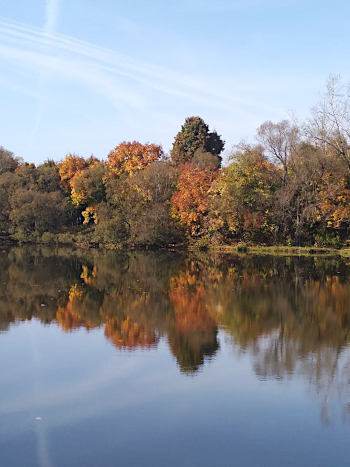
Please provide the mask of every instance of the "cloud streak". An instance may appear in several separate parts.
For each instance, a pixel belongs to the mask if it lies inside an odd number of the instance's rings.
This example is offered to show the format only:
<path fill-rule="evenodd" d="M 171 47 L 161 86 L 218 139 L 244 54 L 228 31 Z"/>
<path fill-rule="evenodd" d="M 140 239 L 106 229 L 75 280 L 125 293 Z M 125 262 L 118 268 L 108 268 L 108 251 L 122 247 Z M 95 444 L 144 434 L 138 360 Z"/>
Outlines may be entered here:
<path fill-rule="evenodd" d="M 37 111 L 35 116 L 33 128 L 29 138 L 29 145 L 32 144 L 35 139 L 45 112 L 48 107 L 48 96 L 46 91 L 45 93 L 46 84 L 49 77 L 47 70 L 41 68 L 39 72 L 38 85 L 38 92 L 40 96 L 38 103 Z M 59 10 L 59 0 L 46 0 L 45 18 L 45 22 L 43 32 L 45 35 L 49 35 L 53 33 L 55 29 L 57 21 Z"/>
<path fill-rule="evenodd" d="M 56 27 L 59 9 L 59 0 L 47 0 L 46 3 L 45 21 L 44 32 L 48 34 L 53 33 Z"/>
<path fill-rule="evenodd" d="M 228 109 L 233 105 L 240 105 L 248 115 L 253 114 L 256 108 L 263 108 L 258 102 L 232 95 L 232 89 L 228 92 L 224 90 L 218 92 L 219 86 L 214 86 L 195 76 L 182 73 L 159 66 L 140 62 L 132 58 L 109 49 L 104 48 L 64 35 L 50 32 L 46 26 L 45 31 L 26 25 L 11 23 L 0 19 L 0 52 L 0 56 L 31 68 L 38 67 L 42 70 L 54 71 L 72 79 L 78 79 L 101 93 L 119 109 L 122 102 L 127 103 L 132 107 L 145 105 L 145 100 L 137 85 L 141 84 L 143 88 L 189 100 L 193 102 L 208 104 L 219 108 Z M 51 27 L 55 24 L 57 16 L 57 0 L 54 0 L 55 6 L 51 5 L 46 24 Z"/>

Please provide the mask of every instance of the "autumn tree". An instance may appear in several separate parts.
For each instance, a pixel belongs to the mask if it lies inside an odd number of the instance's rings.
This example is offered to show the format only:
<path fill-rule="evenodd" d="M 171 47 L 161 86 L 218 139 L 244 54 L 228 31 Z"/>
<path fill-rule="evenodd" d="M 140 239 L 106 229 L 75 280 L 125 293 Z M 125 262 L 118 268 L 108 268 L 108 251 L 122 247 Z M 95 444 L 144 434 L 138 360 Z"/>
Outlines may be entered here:
<path fill-rule="evenodd" d="M 96 223 L 97 219 L 96 213 L 97 205 L 105 201 L 106 193 L 104 181 L 104 177 L 106 173 L 106 167 L 104 163 L 97 161 L 91 161 L 90 165 L 83 170 L 76 173 L 70 181 L 71 191 L 71 198 L 74 205 L 83 209 L 82 214 L 84 218 L 84 224 L 88 224 L 92 218 Z"/>
<path fill-rule="evenodd" d="M 347 170 L 350 171 L 350 100 L 349 89 L 344 86 L 339 76 L 331 76 L 328 81 L 326 92 L 322 99 L 312 110 L 312 117 L 307 121 L 306 130 L 309 137 L 314 144 L 318 146 L 325 152 L 331 152 L 337 157 L 342 160 Z"/>
<path fill-rule="evenodd" d="M 71 225 L 71 218 L 72 212 L 68 195 L 62 189 L 59 173 L 59 168 L 55 162 L 47 161 L 37 167 L 33 164 L 27 163 L 18 164 L 18 159 L 11 155 L 12 164 L 7 164 L 7 168 L 0 176 L 0 218 L 2 222 L 2 231 L 10 232 L 13 238 L 21 241 L 30 240 L 38 240 L 43 232 L 59 232 L 67 225 Z"/>
<path fill-rule="evenodd" d="M 16 186 L 18 187 L 37 190 L 37 185 L 38 173 L 34 163 L 24 162 L 17 167 L 15 171 L 16 179 Z"/>
<path fill-rule="evenodd" d="M 45 232 L 45 242 L 58 241 L 86 242 L 92 244 L 109 244 L 117 246 L 163 246 L 191 241 L 198 246 L 244 241 L 296 245 L 341 246 L 347 242 L 350 233 L 350 104 L 348 92 L 339 79 L 334 77 L 329 80 L 326 94 L 321 102 L 313 109 L 311 118 L 301 127 L 286 119 L 276 123 L 267 120 L 257 130 L 258 146 L 239 145 L 227 167 L 221 169 L 221 156 L 225 143 L 216 131 L 211 131 L 202 118 L 196 116 L 187 118 L 176 136 L 171 152 L 171 160 L 165 157 L 161 146 L 155 144 L 124 141 L 111 151 L 106 162 L 69 154 L 59 163 L 50 160 L 38 165 L 22 161 L 9 151 L 0 146 L 0 234 L 3 240 L 42 241 Z"/>
<path fill-rule="evenodd" d="M 231 155 L 231 162 L 222 172 L 214 184 L 212 190 L 210 221 L 212 230 L 220 232 L 224 238 L 252 240 L 260 242 L 271 241 L 275 230 L 273 210 L 273 204 L 276 190 L 280 184 L 280 170 L 265 157 L 260 146 L 254 147 L 243 145 L 238 151 Z"/>
<path fill-rule="evenodd" d="M 168 332 L 169 345 L 179 364 L 181 371 L 188 373 L 195 373 L 204 362 L 205 358 L 212 357 L 217 352 L 219 345 L 217 338 L 217 324 L 215 319 L 210 313 L 208 307 L 205 286 L 196 272 L 196 265 L 192 263 L 186 269 L 170 279 L 170 286 L 169 295 L 174 311 L 174 324 L 170 328 Z"/>
<path fill-rule="evenodd" d="M 171 200 L 173 217 L 184 227 L 189 235 L 195 237 L 199 237 L 206 233 L 206 221 L 209 211 L 209 199 L 211 186 L 217 175 L 216 172 L 207 167 L 203 169 L 191 163 L 186 163 L 179 167 L 180 173 L 176 189 Z"/>
<path fill-rule="evenodd" d="M 318 194 L 323 183 L 324 178 L 330 166 L 330 161 L 318 147 L 304 141 L 296 147 L 288 162 L 288 180 L 277 190 L 274 208 L 275 223 L 278 227 L 278 237 L 280 241 L 289 242 L 300 244 L 300 242 L 313 242 L 313 232 L 317 227 L 318 211 L 320 207 Z"/>
<path fill-rule="evenodd" d="M 9 171 L 12 172 L 18 167 L 20 160 L 19 158 L 15 157 L 13 153 L 10 151 L 1 146 L 0 147 L 0 175 L 4 173 Z"/>
<path fill-rule="evenodd" d="M 14 190 L 16 177 L 14 173 L 19 165 L 19 159 L 15 157 L 13 153 L 0 146 L 0 234 L 8 234 L 10 225 L 9 216 L 10 208 L 9 199 L 10 193 Z"/>
<path fill-rule="evenodd" d="M 60 191 L 61 189 L 59 170 L 59 166 L 52 160 L 48 160 L 37 167 L 37 190 L 47 192 Z"/>
<path fill-rule="evenodd" d="M 59 173 L 62 184 L 66 191 L 70 193 L 71 189 L 70 182 L 77 173 L 82 171 L 87 168 L 88 164 L 86 160 L 82 157 L 78 156 L 74 154 L 68 154 L 65 158 L 59 165 Z"/>
<path fill-rule="evenodd" d="M 294 150 L 288 163 L 288 178 L 286 182 L 276 193 L 276 201 L 274 205 L 275 220 L 279 229 L 279 240 L 291 242 L 299 245 L 315 243 L 319 246 L 336 246 L 340 244 L 340 238 L 346 239 L 350 218 L 349 198 L 350 194 L 348 175 L 342 160 L 331 151 L 325 151 L 318 145 L 312 144 L 307 141 L 302 141 Z"/>
<path fill-rule="evenodd" d="M 15 185 L 16 177 L 14 173 L 10 172 L 6 172 L 0 175 L 0 233 L 8 235 L 10 227 L 10 221 L 9 217 L 10 211 L 10 201 L 9 203 L 10 194 L 14 191 Z"/>
<path fill-rule="evenodd" d="M 74 200 L 77 205 L 94 205 L 99 203 L 105 201 L 105 190 L 104 179 L 106 172 L 105 164 L 101 162 L 95 162 L 82 172 L 78 172 L 73 178 L 71 182 L 73 202 Z"/>
<path fill-rule="evenodd" d="M 315 224 L 314 235 L 316 243 L 320 246 L 339 246 L 342 242 L 348 238 L 350 225 L 350 179 L 348 171 L 344 170 L 344 161 L 334 154 L 330 153 L 323 156 L 327 163 L 323 170 L 323 174 L 319 181 L 314 198 L 315 210 L 313 219 Z"/>
<path fill-rule="evenodd" d="M 111 151 L 108 155 L 108 167 L 113 173 L 120 176 L 125 173 L 130 175 L 137 171 L 145 168 L 153 161 L 160 160 L 164 154 L 161 146 L 154 144 L 142 144 L 136 141 L 131 142 L 122 142 Z"/>
<path fill-rule="evenodd" d="M 176 185 L 176 171 L 167 161 L 154 161 L 145 169 L 134 172 L 133 176 L 109 177 L 106 182 L 107 203 L 99 205 L 97 214 L 99 223 L 96 227 L 96 234 L 103 237 L 105 242 L 108 238 L 115 240 L 118 236 L 121 242 L 127 241 L 135 245 L 165 245 L 176 242 L 179 237 L 178 229 L 170 213 L 170 200 Z"/>
<path fill-rule="evenodd" d="M 171 152 L 171 156 L 172 162 L 176 165 L 178 165 L 189 162 L 195 162 L 193 160 L 196 153 L 197 155 L 196 160 L 203 164 L 203 160 L 207 160 L 205 165 L 213 165 L 217 168 L 219 168 L 221 164 L 221 159 L 220 155 L 224 147 L 224 142 L 216 131 L 209 132 L 209 128 L 202 118 L 198 117 L 188 117 L 185 121 L 175 139 Z"/>
<path fill-rule="evenodd" d="M 53 232 L 57 231 L 65 214 L 63 210 L 62 195 L 60 192 L 55 192 L 45 193 L 32 190 L 23 189 L 19 189 L 14 192 L 10 199 L 10 218 L 12 226 L 17 238 L 21 240 L 32 239 L 31 234 L 41 234 L 46 231 Z"/>
<path fill-rule="evenodd" d="M 97 238 L 103 238 L 105 243 L 109 239 L 115 240 L 119 238 L 118 243 L 127 241 L 134 245 L 164 245 L 174 242 L 177 235 L 177 229 L 170 215 L 170 199 L 176 185 L 176 173 L 173 167 L 165 160 L 162 148 L 154 144 L 143 144 L 136 142 L 131 143 L 122 143 L 111 152 L 108 157 L 108 171 L 104 180 L 106 188 L 106 204 L 101 204 L 97 210 L 98 224 L 96 228 Z"/>
<path fill-rule="evenodd" d="M 269 121 L 264 122 L 257 130 L 257 136 L 258 140 L 273 162 L 280 165 L 283 170 L 283 181 L 285 184 L 288 170 L 288 164 L 294 149 L 295 149 L 300 139 L 300 130 L 297 125 L 293 124 L 287 120 L 283 120 L 277 123 Z"/>
<path fill-rule="evenodd" d="M 134 177 L 128 179 L 129 188 L 129 196 L 128 203 L 132 203 L 129 208 L 127 217 L 130 228 L 130 242 L 141 245 L 156 245 L 160 246 L 175 243 L 179 240 L 180 233 L 174 220 L 171 216 L 171 209 L 170 200 L 176 186 L 177 175 L 176 171 L 168 162 L 162 161 L 157 161 L 152 163 L 145 169 L 136 173 Z"/>

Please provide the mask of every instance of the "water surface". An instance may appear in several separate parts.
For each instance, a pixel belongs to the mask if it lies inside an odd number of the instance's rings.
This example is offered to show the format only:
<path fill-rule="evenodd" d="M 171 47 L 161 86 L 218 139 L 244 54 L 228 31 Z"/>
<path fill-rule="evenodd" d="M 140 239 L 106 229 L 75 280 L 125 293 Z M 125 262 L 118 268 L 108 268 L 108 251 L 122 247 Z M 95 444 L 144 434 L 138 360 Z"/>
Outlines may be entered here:
<path fill-rule="evenodd" d="M 98 466 L 239 466 L 328 466 L 349 466 L 350 408 L 350 264 L 339 258 L 290 258 L 200 254 L 184 255 L 169 252 L 120 254 L 116 252 L 14 248 L 0 253 L 0 465 L 28 467 Z"/>

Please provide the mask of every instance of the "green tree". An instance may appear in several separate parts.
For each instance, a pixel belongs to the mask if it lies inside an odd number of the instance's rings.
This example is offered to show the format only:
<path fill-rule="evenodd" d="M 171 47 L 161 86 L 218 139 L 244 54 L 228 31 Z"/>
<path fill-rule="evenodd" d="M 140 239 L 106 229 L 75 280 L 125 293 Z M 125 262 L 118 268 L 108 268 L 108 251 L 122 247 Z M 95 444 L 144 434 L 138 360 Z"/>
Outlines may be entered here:
<path fill-rule="evenodd" d="M 179 237 L 179 230 L 170 215 L 170 200 L 176 184 L 176 170 L 166 161 L 153 161 L 145 168 L 134 172 L 131 176 L 124 174 L 118 177 L 113 176 L 106 178 L 107 203 L 100 205 L 97 209 L 97 221 L 96 230 L 97 240 L 106 243 L 128 243 L 134 245 L 150 246 L 155 245 L 161 246 L 178 241 Z"/>
<path fill-rule="evenodd" d="M 18 167 L 20 160 L 19 158 L 15 157 L 13 153 L 12 152 L 5 149 L 4 147 L 0 146 L 0 175 L 8 171 L 13 172 Z"/>
<path fill-rule="evenodd" d="M 250 240 L 259 242 L 272 241 L 275 226 L 273 210 L 275 193 L 281 183 L 280 174 L 280 169 L 270 162 L 263 153 L 261 147 L 242 146 L 239 150 L 231 156 L 232 161 L 230 165 L 224 169 L 212 188 L 213 195 L 211 199 L 210 212 L 210 222 L 212 231 L 221 233 L 225 238 Z"/>
<path fill-rule="evenodd" d="M 47 192 L 60 191 L 61 189 L 60 179 L 59 172 L 59 168 L 57 164 L 52 160 L 48 160 L 37 167 L 37 189 L 40 191 Z"/>
<path fill-rule="evenodd" d="M 200 153 L 209 153 L 217 157 L 213 159 L 213 164 L 220 168 L 221 160 L 220 155 L 224 147 L 224 142 L 219 135 L 214 131 L 209 133 L 209 128 L 202 118 L 198 117 L 188 117 L 185 121 L 175 139 L 171 153 L 172 162 L 177 165 L 192 161 L 197 151 L 198 151 L 197 156 L 198 158 Z"/>
<path fill-rule="evenodd" d="M 9 200 L 10 194 L 13 190 L 16 182 L 16 177 L 14 173 L 10 172 L 6 172 L 0 175 L 0 234 L 9 234 L 10 222 L 9 216 L 10 212 L 10 205 Z"/>
<path fill-rule="evenodd" d="M 20 240 L 29 240 L 33 238 L 32 233 L 41 235 L 44 231 L 52 232 L 56 232 L 60 225 L 65 214 L 63 210 L 63 195 L 59 192 L 46 193 L 20 188 L 14 192 L 10 199 L 10 219 L 12 223 L 12 228 L 16 238 Z"/>

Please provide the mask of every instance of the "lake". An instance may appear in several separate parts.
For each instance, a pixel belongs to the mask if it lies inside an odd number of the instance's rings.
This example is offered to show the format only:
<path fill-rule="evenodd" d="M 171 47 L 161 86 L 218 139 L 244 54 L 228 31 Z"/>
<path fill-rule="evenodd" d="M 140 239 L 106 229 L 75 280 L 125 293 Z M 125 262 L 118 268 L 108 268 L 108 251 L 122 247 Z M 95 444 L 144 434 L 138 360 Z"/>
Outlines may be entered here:
<path fill-rule="evenodd" d="M 36 467 L 195 466 L 201 467 L 350 466 L 350 261 L 337 257 L 283 257 L 201 253 L 151 252 L 123 253 L 112 251 L 17 247 L 0 252 L 0 466 Z"/>

